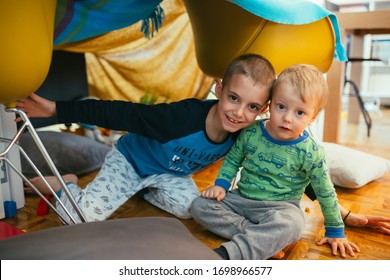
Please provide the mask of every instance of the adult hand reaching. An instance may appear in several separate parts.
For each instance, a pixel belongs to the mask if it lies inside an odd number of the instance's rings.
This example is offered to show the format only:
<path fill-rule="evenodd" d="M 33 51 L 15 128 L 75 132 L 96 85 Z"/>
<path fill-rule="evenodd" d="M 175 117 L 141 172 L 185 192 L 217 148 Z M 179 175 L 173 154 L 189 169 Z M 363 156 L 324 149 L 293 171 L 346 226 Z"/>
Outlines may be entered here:
<path fill-rule="evenodd" d="M 348 216 L 344 221 L 347 226 L 356 227 L 369 227 L 374 229 L 385 234 L 390 235 L 390 218 L 387 218 L 382 216 L 378 216 L 363 214 L 355 214 L 351 212 Z"/>

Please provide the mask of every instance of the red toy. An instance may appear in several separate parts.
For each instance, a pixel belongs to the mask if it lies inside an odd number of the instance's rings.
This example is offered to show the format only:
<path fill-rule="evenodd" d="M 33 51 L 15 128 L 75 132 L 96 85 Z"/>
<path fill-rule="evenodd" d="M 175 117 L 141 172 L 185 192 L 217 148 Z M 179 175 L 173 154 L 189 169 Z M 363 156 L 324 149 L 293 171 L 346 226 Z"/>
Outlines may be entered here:
<path fill-rule="evenodd" d="M 49 205 L 41 198 L 38 203 L 37 210 L 37 216 L 42 216 L 47 215 L 50 209 Z M 45 198 L 49 201 L 50 201 L 51 195 L 45 195 Z"/>

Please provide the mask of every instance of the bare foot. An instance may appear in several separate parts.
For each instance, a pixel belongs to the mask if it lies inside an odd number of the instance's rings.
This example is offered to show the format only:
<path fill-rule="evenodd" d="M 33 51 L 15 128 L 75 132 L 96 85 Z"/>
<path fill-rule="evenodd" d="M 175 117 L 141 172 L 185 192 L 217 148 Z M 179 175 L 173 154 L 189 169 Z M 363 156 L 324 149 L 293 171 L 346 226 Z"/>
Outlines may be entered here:
<path fill-rule="evenodd" d="M 279 252 L 272 256 L 273 259 L 282 259 L 285 255 L 286 254 L 282 251 Z"/>
<path fill-rule="evenodd" d="M 49 189 L 44 181 L 41 177 L 37 176 L 29 180 L 42 194 L 52 194 L 52 193 Z M 61 183 L 59 181 L 56 176 L 45 176 L 45 178 L 49 184 L 55 192 L 59 191 L 62 187 Z M 62 176 L 62 177 L 65 182 L 65 183 L 70 182 L 77 184 L 78 180 L 77 176 L 73 174 L 67 174 Z M 35 191 L 27 184 L 25 188 L 25 192 L 28 193 L 35 193 Z"/>

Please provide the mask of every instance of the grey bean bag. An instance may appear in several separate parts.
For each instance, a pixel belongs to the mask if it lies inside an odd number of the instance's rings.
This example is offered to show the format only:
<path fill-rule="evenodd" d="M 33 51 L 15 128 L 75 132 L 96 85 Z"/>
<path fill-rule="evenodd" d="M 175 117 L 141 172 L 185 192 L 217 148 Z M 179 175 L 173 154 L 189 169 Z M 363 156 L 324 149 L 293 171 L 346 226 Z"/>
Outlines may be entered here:
<path fill-rule="evenodd" d="M 122 260 L 127 259 L 148 260 L 153 259 L 160 260 L 165 259 L 169 260 L 208 259 L 221 259 L 216 253 L 194 237 L 182 223 L 177 218 L 157 217 L 149 217 L 145 218 L 128 218 L 78 224 L 65 226 L 39 231 L 24 234 L 0 241 L 0 260 L 30 260 L 35 259 L 78 260 L 83 259 L 94 260 L 98 259 L 105 260 Z"/>
<path fill-rule="evenodd" d="M 89 138 L 69 133 L 49 131 L 39 131 L 37 133 L 59 172 L 62 175 L 70 173 L 81 176 L 100 168 L 104 160 L 106 155 L 111 148 L 107 145 L 95 141 Z M 34 141 L 29 133 L 24 133 L 19 142 L 20 145 L 25 151 L 44 176 L 53 174 L 36 145 Z M 22 173 L 28 178 L 37 176 L 34 170 L 21 155 Z"/>

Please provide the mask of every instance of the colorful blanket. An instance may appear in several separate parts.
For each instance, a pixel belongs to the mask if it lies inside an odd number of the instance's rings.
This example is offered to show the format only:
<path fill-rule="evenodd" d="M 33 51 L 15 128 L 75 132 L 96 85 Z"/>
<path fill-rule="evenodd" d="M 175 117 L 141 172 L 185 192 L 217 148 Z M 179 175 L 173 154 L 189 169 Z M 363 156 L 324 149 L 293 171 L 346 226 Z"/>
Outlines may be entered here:
<path fill-rule="evenodd" d="M 92 37 L 104 34 L 108 32 L 129 26 L 141 20 L 144 20 L 140 31 L 144 32 L 146 37 L 153 36 L 153 33 L 161 27 L 163 16 L 163 11 L 159 5 L 163 0 L 69 0 L 57 0 L 56 17 L 54 39 L 54 45 L 57 45 L 79 41 Z"/>
<path fill-rule="evenodd" d="M 56 14 L 56 22 L 54 38 L 54 45 L 58 45 L 82 40 L 129 26 L 141 20 L 143 21 L 141 31 L 144 32 L 146 37 L 152 36 L 162 25 L 163 11 L 160 6 L 161 0 L 58 0 Z M 306 24 L 323 19 L 328 16 L 332 23 L 336 39 L 335 58 L 341 61 L 346 61 L 347 57 L 340 38 L 340 34 L 337 17 L 331 12 L 310 1 L 298 0 L 225 0 L 235 4 L 262 18 L 275 22 L 285 24 Z"/>
<path fill-rule="evenodd" d="M 335 59 L 342 61 L 346 61 L 347 59 L 346 53 L 341 41 L 340 32 L 337 18 L 335 14 L 327 10 L 312 2 L 303 0 L 227 0 L 254 14 L 267 20 L 283 24 L 289 24 L 296 25 L 312 23 L 327 17 L 331 20 L 333 27 L 336 40 L 335 53 Z"/>

